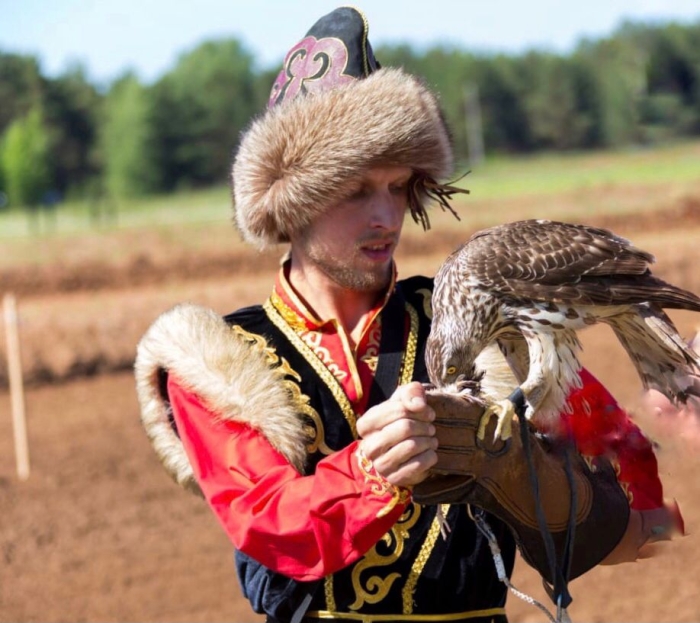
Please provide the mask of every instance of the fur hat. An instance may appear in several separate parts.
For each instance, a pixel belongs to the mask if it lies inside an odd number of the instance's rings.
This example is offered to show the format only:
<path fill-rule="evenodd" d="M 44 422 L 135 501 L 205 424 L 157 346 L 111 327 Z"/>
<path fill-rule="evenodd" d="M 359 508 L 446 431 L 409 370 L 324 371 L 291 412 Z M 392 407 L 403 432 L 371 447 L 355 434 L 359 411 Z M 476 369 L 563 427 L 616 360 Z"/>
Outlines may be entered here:
<path fill-rule="evenodd" d="M 308 225 L 313 218 L 344 197 L 348 183 L 371 167 L 384 165 L 409 167 L 415 171 L 409 201 L 412 216 L 427 228 L 428 222 L 424 205 L 429 194 L 447 208 L 446 198 L 458 190 L 436 183 L 452 173 L 452 149 L 449 134 L 435 95 L 417 78 L 395 68 L 380 68 L 367 38 L 368 26 L 365 16 L 354 8 L 342 7 L 321 18 L 286 56 L 283 68 L 273 85 L 268 108 L 244 134 L 232 170 L 236 224 L 245 240 L 261 248 L 289 240 L 292 234 Z"/>

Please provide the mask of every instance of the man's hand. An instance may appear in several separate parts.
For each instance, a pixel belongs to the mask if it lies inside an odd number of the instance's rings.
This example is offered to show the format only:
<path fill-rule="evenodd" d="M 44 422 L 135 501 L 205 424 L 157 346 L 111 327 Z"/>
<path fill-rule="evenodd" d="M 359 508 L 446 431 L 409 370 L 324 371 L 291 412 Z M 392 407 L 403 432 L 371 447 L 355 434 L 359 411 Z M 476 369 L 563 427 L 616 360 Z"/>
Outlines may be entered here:
<path fill-rule="evenodd" d="M 677 504 L 674 500 L 659 508 L 648 510 L 631 510 L 627 529 L 622 539 L 615 548 L 600 564 L 607 565 L 613 565 L 628 562 L 632 562 L 651 557 L 656 551 L 654 542 L 670 540 L 677 535 L 685 536 L 684 523 Z"/>
<path fill-rule="evenodd" d="M 393 395 L 386 401 L 370 409 L 357 420 L 357 431 L 361 438 L 360 447 L 362 452 L 373 464 L 376 471 L 388 481 L 397 486 L 412 486 L 424 480 L 428 474 L 428 470 L 437 462 L 435 428 L 431 423 L 435 416 L 433 409 L 427 405 L 424 387 L 417 381 L 397 388 Z"/>

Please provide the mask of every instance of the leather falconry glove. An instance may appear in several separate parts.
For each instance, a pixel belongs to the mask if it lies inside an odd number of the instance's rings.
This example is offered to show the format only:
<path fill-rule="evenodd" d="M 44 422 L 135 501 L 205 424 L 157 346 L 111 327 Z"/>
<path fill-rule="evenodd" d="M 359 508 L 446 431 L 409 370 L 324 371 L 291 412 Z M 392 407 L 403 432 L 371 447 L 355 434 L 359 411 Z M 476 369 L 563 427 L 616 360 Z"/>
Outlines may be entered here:
<path fill-rule="evenodd" d="M 628 501 L 616 478 L 613 468 L 605 458 L 599 456 L 589 464 L 575 451 L 564 452 L 549 445 L 547 440 L 527 427 L 532 467 L 528 465 L 519 422 L 513 421 L 513 436 L 506 441 L 499 439 L 492 441 L 495 422 L 491 422 L 484 441 L 477 439 L 477 432 L 484 409 L 482 402 L 468 395 L 429 390 L 426 401 L 436 412 L 435 427 L 439 445 L 437 452 L 438 460 L 429 477 L 413 489 L 413 500 L 420 504 L 469 503 L 500 519 L 511 529 L 523 558 L 540 573 L 547 582 L 553 582 L 550 559 L 538 516 L 545 521 L 561 564 L 561 553 L 568 549 L 568 578 L 573 579 L 597 565 L 620 541 L 627 527 L 630 511 Z M 536 474 L 540 503 L 538 511 L 530 473 Z M 567 549 L 568 527 L 572 518 L 575 522 L 573 543 Z M 574 516 L 569 518 L 573 499 L 575 507 Z M 570 481 L 574 483 L 574 496 L 571 490 Z"/>

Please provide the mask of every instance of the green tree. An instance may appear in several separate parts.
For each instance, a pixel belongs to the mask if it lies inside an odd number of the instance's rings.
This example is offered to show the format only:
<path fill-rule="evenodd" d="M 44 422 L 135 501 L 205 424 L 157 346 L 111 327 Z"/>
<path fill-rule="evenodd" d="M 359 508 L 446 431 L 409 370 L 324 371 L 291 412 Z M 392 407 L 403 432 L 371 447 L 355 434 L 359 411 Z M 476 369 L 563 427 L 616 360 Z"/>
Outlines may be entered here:
<path fill-rule="evenodd" d="M 498 55 L 494 57 L 481 59 L 477 66 L 477 82 L 481 97 L 485 139 L 485 144 L 493 149 L 504 151 L 526 151 L 532 148 L 533 143 L 525 105 L 519 65 L 516 58 L 503 55 Z"/>
<path fill-rule="evenodd" d="M 161 79 L 153 88 L 154 114 L 153 118 L 157 141 L 157 158 L 163 189 L 172 189 L 182 185 L 199 186 L 225 181 L 228 177 L 233 153 L 237 145 L 241 131 L 247 126 L 251 118 L 266 106 L 269 88 L 263 99 L 253 71 L 253 58 L 237 40 L 208 41 L 180 58 L 175 68 Z"/>
<path fill-rule="evenodd" d="M 0 158 L 4 172 L 7 194 L 12 205 L 38 206 L 49 188 L 50 180 L 48 161 L 48 135 L 43 122 L 41 110 L 36 106 L 24 117 L 15 120 L 9 127 L 4 136 Z"/>
<path fill-rule="evenodd" d="M 151 122 L 152 110 L 149 94 L 134 75 L 129 74 L 114 83 L 105 100 L 104 107 L 104 116 L 101 128 L 101 153 L 104 170 L 104 187 L 110 197 L 119 198 L 146 194 L 156 189 L 158 180 L 157 170 L 153 157 L 153 134 Z"/>
<path fill-rule="evenodd" d="M 583 134 L 581 142 L 583 147 L 617 147 L 637 141 L 640 137 L 639 128 L 638 102 L 644 90 L 644 62 L 639 50 L 624 39 L 618 38 L 594 42 L 588 41 L 581 44 L 572 58 L 577 105 L 582 120 Z"/>
<path fill-rule="evenodd" d="M 46 81 L 44 104 L 45 121 L 50 131 L 51 173 L 53 187 L 64 194 L 72 189 L 79 189 L 98 174 L 97 147 L 98 118 L 102 97 L 88 81 L 82 67 L 76 66 L 57 78 Z"/>
<path fill-rule="evenodd" d="M 34 57 L 0 52 L 0 136 L 14 120 L 27 115 L 32 108 L 40 104 L 43 98 L 43 84 L 38 63 Z"/>
<path fill-rule="evenodd" d="M 532 51 L 526 54 L 518 60 L 521 94 L 529 132 L 531 149 L 548 149 L 563 150 L 580 146 L 585 127 L 578 114 L 570 64 L 567 58 L 549 53 Z"/>

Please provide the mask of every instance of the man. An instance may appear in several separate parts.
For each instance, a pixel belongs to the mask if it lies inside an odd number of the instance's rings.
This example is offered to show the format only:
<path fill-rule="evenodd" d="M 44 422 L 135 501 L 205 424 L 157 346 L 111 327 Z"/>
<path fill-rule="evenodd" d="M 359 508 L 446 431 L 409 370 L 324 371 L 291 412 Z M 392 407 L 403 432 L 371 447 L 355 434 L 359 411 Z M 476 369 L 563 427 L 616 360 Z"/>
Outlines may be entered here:
<path fill-rule="evenodd" d="M 398 281 L 393 258 L 407 211 L 427 228 L 425 205 L 430 195 L 445 205 L 452 189 L 438 184 L 451 173 L 452 157 L 449 135 L 435 97 L 421 82 L 397 69 L 380 69 L 367 38 L 367 20 L 354 8 L 341 8 L 320 19 L 290 52 L 273 87 L 268 110 L 245 133 L 233 167 L 236 222 L 245 239 L 260 248 L 281 242 L 291 244 L 269 299 L 262 305 L 239 310 L 222 319 L 203 308 L 180 306 L 159 318 L 140 343 L 136 367 L 144 424 L 165 465 L 182 485 L 201 491 L 235 546 L 239 580 L 253 608 L 273 621 L 337 619 L 364 621 L 408 620 L 505 621 L 506 587 L 499 581 L 487 541 L 478 530 L 465 503 L 440 506 L 450 531 L 442 537 L 439 508 L 412 502 L 412 487 L 425 480 L 438 458 L 434 411 L 423 384 L 427 379 L 422 354 L 430 324 L 431 279 L 419 277 Z M 580 544 L 596 553 L 586 569 L 609 555 L 609 560 L 633 559 L 650 530 L 641 528 L 641 513 L 632 511 L 613 476 L 614 488 L 595 490 L 595 507 L 609 512 L 596 544 Z M 511 573 L 516 544 L 508 526 L 494 516 L 488 519 Z"/>

